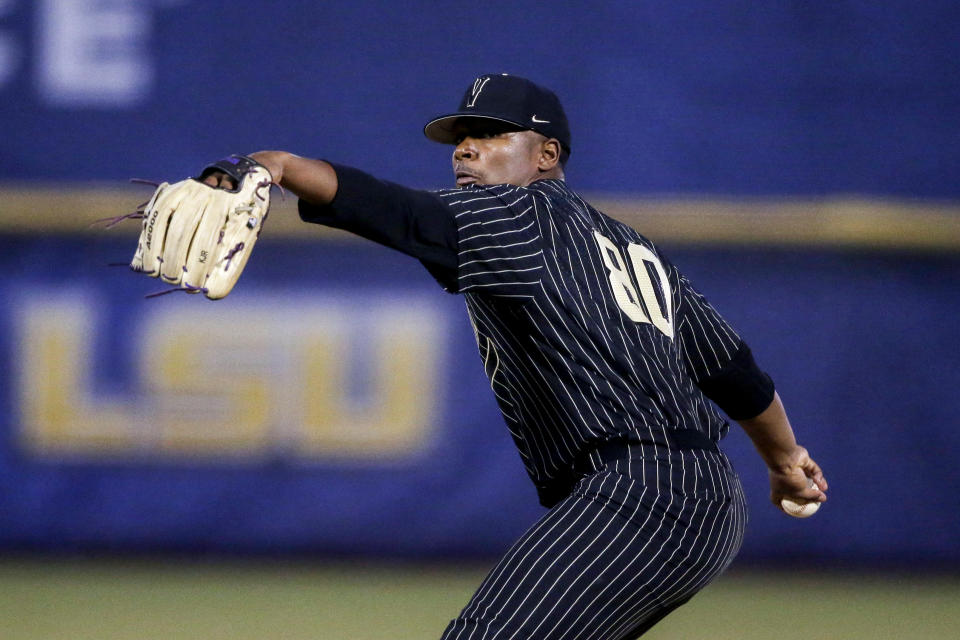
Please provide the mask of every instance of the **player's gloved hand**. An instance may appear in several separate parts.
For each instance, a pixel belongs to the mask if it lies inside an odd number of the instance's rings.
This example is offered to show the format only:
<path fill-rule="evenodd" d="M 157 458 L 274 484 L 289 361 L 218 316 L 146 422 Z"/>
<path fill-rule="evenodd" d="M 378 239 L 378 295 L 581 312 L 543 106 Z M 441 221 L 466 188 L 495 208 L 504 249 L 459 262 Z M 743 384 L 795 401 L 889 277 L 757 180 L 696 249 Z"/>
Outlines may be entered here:
<path fill-rule="evenodd" d="M 825 492 L 828 488 L 828 484 L 819 466 L 810 456 L 805 447 L 797 446 L 786 465 L 769 469 L 769 474 L 771 490 L 771 501 L 780 508 L 781 500 L 785 498 L 797 503 L 816 502 L 824 502 L 827 498 Z"/>
<path fill-rule="evenodd" d="M 207 166 L 197 178 L 189 178 L 173 184 L 161 183 L 144 209 L 143 225 L 136 252 L 130 265 L 132 269 L 163 280 L 191 293 L 202 293 L 212 300 L 222 298 L 231 291 L 246 264 L 269 211 L 271 174 L 264 166 L 245 156 L 233 156 Z"/>

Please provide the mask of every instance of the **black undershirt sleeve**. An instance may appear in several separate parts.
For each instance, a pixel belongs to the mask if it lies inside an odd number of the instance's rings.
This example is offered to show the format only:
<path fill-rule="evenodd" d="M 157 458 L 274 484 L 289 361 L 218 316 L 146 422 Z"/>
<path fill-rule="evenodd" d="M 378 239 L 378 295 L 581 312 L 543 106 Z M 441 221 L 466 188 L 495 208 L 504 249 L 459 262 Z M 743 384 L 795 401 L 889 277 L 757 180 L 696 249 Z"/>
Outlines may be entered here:
<path fill-rule="evenodd" d="M 717 373 L 697 383 L 702 392 L 714 402 L 733 420 L 743 420 L 755 417 L 764 411 L 773 400 L 775 388 L 772 379 L 758 367 L 749 348 L 745 343 L 741 343 L 740 347 L 729 363 Z"/>
<path fill-rule="evenodd" d="M 455 291 L 457 275 L 457 231 L 453 215 L 436 195 L 378 179 L 357 169 L 331 163 L 338 177 L 338 190 L 330 205 L 319 205 L 300 199 L 298 204 L 299 214 L 304 221 L 346 230 L 419 259 L 435 278 L 448 290 Z"/>

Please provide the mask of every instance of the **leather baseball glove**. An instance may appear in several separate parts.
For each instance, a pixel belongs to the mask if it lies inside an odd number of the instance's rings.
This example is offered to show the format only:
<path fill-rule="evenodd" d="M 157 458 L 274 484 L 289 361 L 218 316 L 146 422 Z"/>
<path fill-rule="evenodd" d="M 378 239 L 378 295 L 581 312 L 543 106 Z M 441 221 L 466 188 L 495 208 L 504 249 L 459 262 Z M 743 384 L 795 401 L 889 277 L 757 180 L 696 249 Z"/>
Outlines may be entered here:
<path fill-rule="evenodd" d="M 272 177 L 266 168 L 246 156 L 233 156 L 206 167 L 200 176 L 171 184 L 161 183 L 143 210 L 143 225 L 136 252 L 129 266 L 134 270 L 162 280 L 190 293 L 202 293 L 209 299 L 223 298 L 231 291 L 243 270 L 268 214 Z M 202 181 L 206 177 L 217 170 L 232 178 L 233 188 L 212 187 Z"/>

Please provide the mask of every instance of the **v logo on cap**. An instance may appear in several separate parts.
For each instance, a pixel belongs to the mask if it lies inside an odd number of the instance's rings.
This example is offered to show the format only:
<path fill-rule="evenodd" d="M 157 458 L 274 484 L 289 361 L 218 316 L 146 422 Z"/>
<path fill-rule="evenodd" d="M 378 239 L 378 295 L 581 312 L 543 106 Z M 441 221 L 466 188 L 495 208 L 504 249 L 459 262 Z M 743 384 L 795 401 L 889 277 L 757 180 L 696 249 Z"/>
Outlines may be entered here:
<path fill-rule="evenodd" d="M 475 106 L 476 101 L 486 84 L 490 79 L 490 77 L 483 77 L 481 78 L 477 78 L 474 83 L 470 101 L 464 106 L 471 108 Z"/>

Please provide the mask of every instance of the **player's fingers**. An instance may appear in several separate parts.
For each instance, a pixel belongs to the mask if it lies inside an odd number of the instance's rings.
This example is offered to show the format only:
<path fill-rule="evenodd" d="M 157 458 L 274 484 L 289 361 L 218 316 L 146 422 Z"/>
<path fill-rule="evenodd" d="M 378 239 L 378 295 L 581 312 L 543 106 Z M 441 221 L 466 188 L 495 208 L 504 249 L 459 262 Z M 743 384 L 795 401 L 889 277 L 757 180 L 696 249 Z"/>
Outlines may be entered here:
<path fill-rule="evenodd" d="M 797 502 L 802 502 L 806 501 L 811 502 L 822 502 L 826 501 L 827 497 L 818 484 L 812 477 L 805 477 L 803 481 L 805 485 L 803 489 L 791 491 L 786 497 Z"/>
<path fill-rule="evenodd" d="M 807 480 L 807 488 L 798 494 L 798 496 L 807 500 L 820 502 L 824 502 L 827 498 L 814 478 L 808 477 Z"/>
<path fill-rule="evenodd" d="M 824 502 L 826 497 L 815 480 L 807 475 L 806 470 L 807 460 L 805 459 L 799 464 L 788 471 L 780 473 L 774 471 L 770 471 L 771 489 L 771 501 L 779 507 L 781 500 L 785 498 L 797 503 L 814 502 Z"/>
<path fill-rule="evenodd" d="M 812 480 L 821 491 L 826 491 L 828 488 L 828 484 L 819 465 L 808 455 L 806 455 L 801 465 L 807 477 L 812 479 Z"/>
<path fill-rule="evenodd" d="M 813 480 L 814 480 L 821 491 L 826 492 L 829 487 L 828 483 L 825 477 L 822 473 L 823 472 L 819 472 L 813 476 Z"/>
<path fill-rule="evenodd" d="M 236 182 L 228 175 L 221 171 L 211 171 L 210 173 L 202 177 L 201 181 L 208 186 L 216 188 L 231 190 L 236 188 Z"/>

